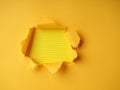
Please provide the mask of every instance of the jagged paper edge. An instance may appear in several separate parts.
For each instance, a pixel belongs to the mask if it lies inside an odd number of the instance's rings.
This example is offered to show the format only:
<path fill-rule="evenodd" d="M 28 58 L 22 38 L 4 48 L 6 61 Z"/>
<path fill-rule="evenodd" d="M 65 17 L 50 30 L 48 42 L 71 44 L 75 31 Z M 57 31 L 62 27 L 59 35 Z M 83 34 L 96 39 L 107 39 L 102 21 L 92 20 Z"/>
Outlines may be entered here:
<path fill-rule="evenodd" d="M 77 32 L 71 30 L 67 30 L 67 28 L 62 26 L 59 24 L 49 19 L 42 18 L 41 21 L 41 23 L 35 27 L 34 27 L 30 29 L 27 37 L 24 41 L 23 39 L 22 46 L 22 52 L 24 55 L 24 56 L 28 57 L 28 58 L 30 61 L 28 68 L 33 70 L 39 65 L 41 65 L 47 68 L 50 73 L 55 73 L 63 66 L 61 65 L 65 62 L 55 63 L 40 64 L 37 64 L 36 61 L 35 63 L 33 59 L 28 56 L 27 56 L 30 51 L 29 50 L 31 42 L 32 44 L 31 38 L 34 37 L 34 33 L 37 27 L 38 28 L 45 29 L 54 28 L 59 29 L 63 29 L 67 32 L 65 32 L 67 37 L 70 42 L 72 47 L 75 48 L 77 48 L 79 45 L 80 41 L 80 37 L 77 33 Z M 77 59 L 77 57 L 76 55 L 74 59 L 73 57 L 73 60 L 72 63 L 76 57 Z M 77 56 L 77 51 L 73 49 L 76 53 Z"/>

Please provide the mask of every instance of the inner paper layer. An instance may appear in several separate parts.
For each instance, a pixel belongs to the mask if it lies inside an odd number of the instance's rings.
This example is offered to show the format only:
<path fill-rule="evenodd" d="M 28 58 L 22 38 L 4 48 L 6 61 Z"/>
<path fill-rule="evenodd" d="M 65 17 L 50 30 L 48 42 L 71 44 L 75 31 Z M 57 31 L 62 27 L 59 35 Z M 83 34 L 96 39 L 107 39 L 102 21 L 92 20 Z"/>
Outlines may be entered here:
<path fill-rule="evenodd" d="M 29 57 L 33 58 L 35 61 L 36 62 L 40 64 L 45 63 L 50 63 L 65 62 L 72 62 L 75 57 L 77 57 L 77 54 L 75 50 L 73 48 L 72 50 L 71 44 L 67 38 L 64 30 L 60 29 L 40 29 L 38 27 L 35 31 L 32 43 L 31 48 L 29 55 Z"/>

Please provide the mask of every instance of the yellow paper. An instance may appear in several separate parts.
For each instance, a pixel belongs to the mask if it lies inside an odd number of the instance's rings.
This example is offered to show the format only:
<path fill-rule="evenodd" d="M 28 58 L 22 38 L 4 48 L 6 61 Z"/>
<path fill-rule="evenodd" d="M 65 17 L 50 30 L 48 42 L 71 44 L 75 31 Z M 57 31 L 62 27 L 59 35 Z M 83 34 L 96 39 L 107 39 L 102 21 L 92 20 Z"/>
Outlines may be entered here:
<path fill-rule="evenodd" d="M 61 30 L 57 29 L 59 30 L 54 29 L 46 30 L 37 29 L 35 33 L 31 49 L 29 56 L 34 59 L 36 59 L 37 62 L 42 64 L 43 63 L 50 63 L 65 62 L 72 62 L 74 59 L 75 58 L 77 57 L 76 51 L 72 49 L 71 44 L 67 39 L 66 34 L 65 36 L 65 31 L 60 29 Z"/>
<path fill-rule="evenodd" d="M 120 90 L 120 0 L 0 0 L 0 90 Z M 41 20 L 41 17 L 48 17 L 59 22 L 60 23 L 68 27 L 69 30 L 78 31 L 81 37 L 81 42 L 80 46 L 78 50 L 78 56 L 79 54 L 78 62 L 74 63 L 70 63 L 63 67 L 55 74 L 50 74 L 46 68 L 41 68 L 37 71 L 26 70 L 29 64 L 29 60 L 24 60 L 24 56 L 21 52 L 21 41 L 25 39 L 27 36 L 30 28 L 40 24 Z"/>

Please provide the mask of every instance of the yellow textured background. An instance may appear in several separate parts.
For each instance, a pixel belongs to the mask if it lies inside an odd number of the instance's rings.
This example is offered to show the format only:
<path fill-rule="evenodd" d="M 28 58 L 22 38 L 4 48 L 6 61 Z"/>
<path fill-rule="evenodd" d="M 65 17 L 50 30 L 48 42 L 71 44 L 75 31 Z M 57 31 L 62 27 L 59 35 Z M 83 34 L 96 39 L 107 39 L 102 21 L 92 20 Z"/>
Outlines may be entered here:
<path fill-rule="evenodd" d="M 0 90 L 120 90 L 120 1 L 118 0 L 0 0 Z M 52 18 L 69 27 L 69 29 L 73 29 L 79 31 L 83 40 L 83 43 L 79 51 L 80 53 L 80 59 L 77 63 L 73 63 L 69 64 L 57 73 L 52 76 L 45 68 L 41 68 L 41 70 L 32 72 L 26 69 L 28 62 L 27 60 L 24 60 L 23 56 L 20 51 L 21 48 L 20 43 L 26 36 L 29 28 L 34 25 L 39 24 L 40 20 L 40 17 L 44 17 L 42 16 Z"/>

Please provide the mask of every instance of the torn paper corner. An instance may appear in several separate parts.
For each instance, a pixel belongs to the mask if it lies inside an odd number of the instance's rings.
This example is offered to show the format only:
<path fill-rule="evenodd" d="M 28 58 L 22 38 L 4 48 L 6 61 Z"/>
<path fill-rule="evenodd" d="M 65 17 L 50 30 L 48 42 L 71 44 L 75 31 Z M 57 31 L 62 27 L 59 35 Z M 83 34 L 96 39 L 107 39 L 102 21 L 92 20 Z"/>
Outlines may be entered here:
<path fill-rule="evenodd" d="M 63 63 L 64 62 L 59 62 L 61 63 L 53 63 L 43 64 L 43 66 L 47 68 L 49 72 L 53 74 L 57 72 L 61 67 Z"/>
<path fill-rule="evenodd" d="M 74 49 L 72 48 L 77 48 L 80 42 L 80 37 L 76 31 L 68 30 L 66 30 L 66 28 L 55 22 L 51 20 L 43 18 L 42 20 L 41 18 L 41 23 L 35 27 L 31 28 L 29 31 L 27 38 L 23 41 L 22 42 L 22 52 L 27 58 L 28 56 L 30 60 L 31 58 L 31 60 L 28 67 L 29 69 L 34 70 L 37 66 L 41 65 L 47 68 L 49 72 L 54 73 L 56 73 L 61 67 L 63 62 L 73 62 L 76 57 L 77 59 L 77 51 Z M 56 61 L 51 62 L 53 61 L 49 62 L 51 63 L 47 62 L 41 62 L 40 59 L 32 57 L 33 56 L 30 56 L 31 51 L 32 53 L 31 49 L 33 41 L 33 39 L 35 35 L 36 30 L 38 30 L 38 28 L 41 29 L 49 30 L 49 33 L 51 29 L 57 29 L 64 30 L 65 31 L 64 35 L 65 34 L 67 38 L 70 43 L 70 46 L 72 46 L 70 50 L 71 53 L 72 54 L 67 56 L 71 56 L 67 59 L 69 59 L 70 58 L 70 60 L 66 61 L 58 61 L 57 62 L 57 58 L 52 58 L 56 60 Z M 50 59 L 53 56 L 48 55 Z M 65 57 L 64 55 L 65 59 L 66 59 L 68 58 Z M 57 40 L 57 37 L 53 37 L 56 38 Z M 61 53 L 64 53 L 64 49 L 63 52 Z M 49 54 L 47 51 L 46 54 L 48 53 Z M 54 50 L 54 45 L 53 48 Z M 58 32 L 57 34 L 59 34 Z M 54 41 L 53 43 L 55 43 Z M 36 46 L 35 48 L 37 48 Z M 44 50 L 43 48 L 42 50 Z M 40 49 L 39 51 L 41 51 Z"/>

